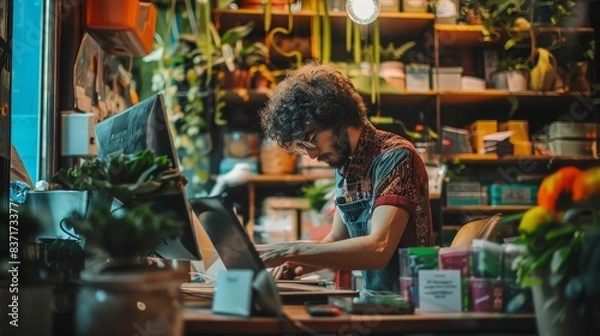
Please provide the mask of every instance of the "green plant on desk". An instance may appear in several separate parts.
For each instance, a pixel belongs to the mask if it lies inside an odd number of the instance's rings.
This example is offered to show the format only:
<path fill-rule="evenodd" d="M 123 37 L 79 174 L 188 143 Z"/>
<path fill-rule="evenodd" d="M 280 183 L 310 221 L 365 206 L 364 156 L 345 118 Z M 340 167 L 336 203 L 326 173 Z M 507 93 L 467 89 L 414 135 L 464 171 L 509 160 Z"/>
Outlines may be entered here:
<path fill-rule="evenodd" d="M 86 250 L 95 252 L 87 262 L 87 267 L 81 274 L 82 285 L 77 298 L 75 333 L 83 335 L 104 335 L 123 336 L 136 334 L 138 328 L 152 323 L 153 329 L 166 335 L 181 335 L 182 317 L 179 287 L 182 282 L 189 280 L 189 269 L 178 269 L 157 263 L 149 266 L 146 256 L 163 241 L 176 238 L 182 231 L 181 223 L 175 221 L 173 213 L 153 213 L 152 206 L 160 197 L 180 191 L 186 181 L 166 156 L 155 156 L 153 152 L 147 150 L 132 154 L 115 156 L 106 160 L 96 159 L 57 174 L 55 180 L 64 186 L 69 186 L 75 189 L 91 191 L 106 202 L 95 204 L 87 214 L 74 214 L 65 221 L 79 234 L 86 238 Z M 113 198 L 121 202 L 123 207 L 112 210 Z"/>

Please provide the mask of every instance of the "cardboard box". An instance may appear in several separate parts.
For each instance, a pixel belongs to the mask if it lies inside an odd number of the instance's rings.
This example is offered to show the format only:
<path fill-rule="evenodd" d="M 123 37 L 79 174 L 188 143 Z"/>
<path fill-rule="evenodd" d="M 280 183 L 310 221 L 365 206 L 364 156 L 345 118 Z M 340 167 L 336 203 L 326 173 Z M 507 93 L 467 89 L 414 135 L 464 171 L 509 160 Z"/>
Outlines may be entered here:
<path fill-rule="evenodd" d="M 511 131 L 514 133 L 511 137 L 511 142 L 516 141 L 529 141 L 528 121 L 524 120 L 509 120 L 509 121 L 498 124 L 498 131 Z"/>

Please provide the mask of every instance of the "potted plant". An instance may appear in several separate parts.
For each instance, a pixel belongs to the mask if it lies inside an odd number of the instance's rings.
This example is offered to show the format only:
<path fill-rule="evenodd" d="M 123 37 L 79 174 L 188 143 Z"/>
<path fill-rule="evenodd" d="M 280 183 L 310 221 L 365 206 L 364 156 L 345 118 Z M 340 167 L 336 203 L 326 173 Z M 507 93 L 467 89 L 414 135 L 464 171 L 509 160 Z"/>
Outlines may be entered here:
<path fill-rule="evenodd" d="M 583 171 L 571 166 L 567 166 L 546 177 L 541 183 L 538 194 L 538 205 L 524 214 L 519 225 L 520 236 L 515 243 L 524 245 L 525 252 L 516 259 L 517 277 L 521 286 L 532 288 L 539 335 L 588 335 L 598 328 L 590 324 L 599 318 L 600 296 L 594 285 L 588 283 L 590 278 L 597 276 L 599 262 L 595 261 L 591 251 L 598 250 L 600 241 L 596 238 L 600 225 L 598 202 L 600 198 L 600 166 Z M 584 311 L 578 308 L 584 304 L 588 309 Z M 586 315 L 592 313 L 597 316 Z"/>
<path fill-rule="evenodd" d="M 269 51 L 266 45 L 259 41 L 250 42 L 244 41 L 254 28 L 254 22 L 250 21 L 243 25 L 234 27 L 224 32 L 222 36 L 214 35 L 214 41 L 215 49 L 219 51 L 219 55 L 216 60 L 220 74 L 219 80 L 224 82 L 221 88 L 226 89 L 243 89 L 254 88 L 257 83 L 255 76 L 259 75 L 268 80 L 267 88 L 271 88 L 275 83 L 272 75 L 267 66 L 269 63 Z"/>
<path fill-rule="evenodd" d="M 124 154 L 105 160 L 96 159 L 59 173 L 56 178 L 64 185 L 69 185 L 76 189 L 85 189 L 95 194 L 95 198 L 86 214 L 74 213 L 65 223 L 86 239 L 86 250 L 93 252 L 87 263 L 87 267 L 81 274 L 82 285 L 77 297 L 76 333 L 88 335 L 131 335 L 148 327 L 166 334 L 179 336 L 182 332 L 182 318 L 179 285 L 189 278 L 188 269 L 178 269 L 161 265 L 148 265 L 146 256 L 163 240 L 177 237 L 183 229 L 170 213 L 156 214 L 151 207 L 156 196 L 172 193 L 180 189 L 185 180 L 166 156 L 155 156 L 149 149 L 132 154 Z M 123 206 L 111 209 L 113 199 L 117 199 Z M 97 202 L 102 198 L 106 202 Z"/>
<path fill-rule="evenodd" d="M 499 60 L 495 71 L 491 76 L 491 78 L 494 88 L 499 89 L 507 89 L 511 92 L 526 91 L 528 84 L 527 75 L 529 71 L 529 66 L 526 58 L 518 55 L 514 52 L 506 52 L 503 57 Z"/>

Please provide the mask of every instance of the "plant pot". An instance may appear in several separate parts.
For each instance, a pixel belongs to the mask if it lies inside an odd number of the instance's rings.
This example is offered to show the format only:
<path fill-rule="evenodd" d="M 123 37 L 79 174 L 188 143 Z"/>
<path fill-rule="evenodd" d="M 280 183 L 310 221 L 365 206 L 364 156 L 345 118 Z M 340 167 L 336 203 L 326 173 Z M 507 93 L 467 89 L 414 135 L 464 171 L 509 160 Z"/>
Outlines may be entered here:
<path fill-rule="evenodd" d="M 568 82 L 568 91 L 572 92 L 589 93 L 591 89 L 588 79 L 588 73 L 589 63 L 586 61 L 581 61 L 573 64 L 569 70 L 567 82 Z"/>
<path fill-rule="evenodd" d="M 510 71 L 506 73 L 507 79 L 507 87 L 510 92 L 516 92 L 523 91 L 527 90 L 527 77 L 525 73 L 517 71 Z"/>
<path fill-rule="evenodd" d="M 491 79 L 493 87 L 496 89 L 507 90 L 508 86 L 507 71 L 499 71 L 501 72 L 496 72 L 491 75 Z"/>
<path fill-rule="evenodd" d="M 294 172 L 296 167 L 297 155 L 289 152 L 282 148 L 276 143 L 270 140 L 263 140 L 260 152 L 260 156 L 261 170 L 263 174 L 289 174 Z"/>
<path fill-rule="evenodd" d="M 558 75 L 558 67 L 556 59 L 552 53 L 546 49 L 542 48 L 537 48 L 536 53 L 537 61 L 534 67 L 530 71 L 530 89 L 538 91 L 546 91 L 554 89 L 555 82 Z"/>
<path fill-rule="evenodd" d="M 236 69 L 233 71 L 228 71 L 226 70 L 222 71 L 222 84 L 223 82 L 222 88 L 231 90 L 232 89 L 248 89 L 250 86 L 250 78 L 248 70 L 242 69 Z"/>
<path fill-rule="evenodd" d="M 379 73 L 380 77 L 384 78 L 388 85 L 400 91 L 406 91 L 406 82 L 405 67 L 404 63 L 396 61 L 385 61 L 380 64 L 380 68 Z"/>
<path fill-rule="evenodd" d="M 541 279 L 541 284 L 532 288 L 533 299 L 537 326 L 539 336 L 560 336 L 583 335 L 590 335 L 594 334 L 585 321 L 578 313 L 575 305 L 567 300 L 564 295 L 564 286 L 554 286 L 550 284 L 550 274 L 549 270 L 544 270 L 535 275 Z"/>
<path fill-rule="evenodd" d="M 105 335 L 118 336 L 128 336 L 150 332 L 157 335 L 182 335 L 183 329 L 182 299 L 180 291 L 180 284 L 190 278 L 185 272 L 168 269 L 132 271 L 120 273 L 115 272 L 101 273 L 82 272 L 82 286 L 77 297 L 76 324 L 76 335 L 97 336 Z"/>

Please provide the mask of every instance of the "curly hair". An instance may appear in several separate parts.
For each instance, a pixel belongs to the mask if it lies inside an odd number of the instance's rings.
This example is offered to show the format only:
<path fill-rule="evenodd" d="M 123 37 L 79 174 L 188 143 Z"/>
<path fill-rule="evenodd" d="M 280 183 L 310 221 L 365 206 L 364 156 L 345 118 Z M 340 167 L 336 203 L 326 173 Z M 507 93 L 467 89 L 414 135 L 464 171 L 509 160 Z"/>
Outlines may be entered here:
<path fill-rule="evenodd" d="M 307 136 L 316 131 L 332 128 L 337 129 L 349 126 L 360 127 L 366 122 L 367 108 L 362 98 L 355 88 L 351 80 L 332 65 L 326 64 L 320 64 L 316 61 L 310 61 L 298 69 L 289 73 L 283 81 L 278 84 L 266 106 L 259 112 L 264 135 L 274 140 L 282 147 L 289 150 L 293 148 L 295 141 L 304 140 Z"/>

